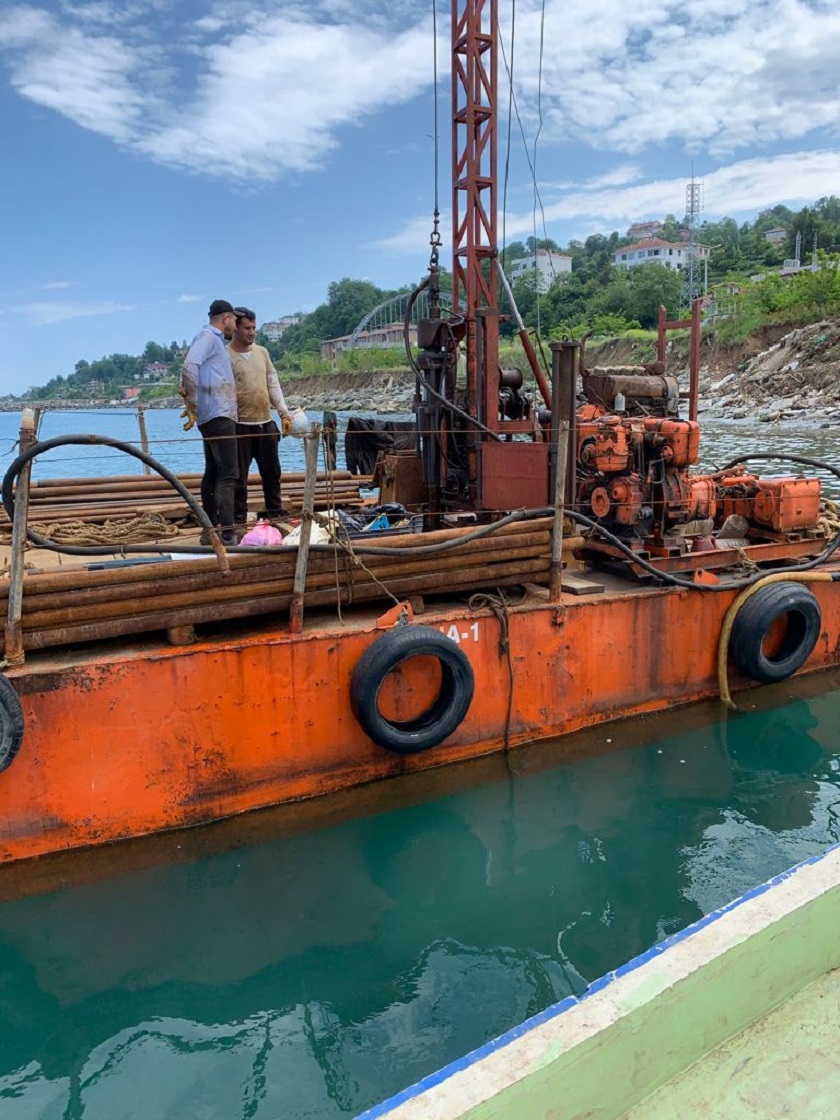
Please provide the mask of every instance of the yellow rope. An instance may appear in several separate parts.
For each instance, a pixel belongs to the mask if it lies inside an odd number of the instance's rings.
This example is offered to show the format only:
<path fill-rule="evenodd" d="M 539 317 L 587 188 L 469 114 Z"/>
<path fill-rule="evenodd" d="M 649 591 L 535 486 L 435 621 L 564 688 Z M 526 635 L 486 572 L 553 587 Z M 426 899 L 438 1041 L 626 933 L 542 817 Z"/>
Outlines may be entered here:
<path fill-rule="evenodd" d="M 787 581 L 804 583 L 817 582 L 832 582 L 832 575 L 827 572 L 791 572 L 769 574 L 740 593 L 729 607 L 723 621 L 718 647 L 717 666 L 719 691 L 721 700 L 727 708 L 738 712 L 738 707 L 732 700 L 728 682 L 727 665 L 730 638 L 736 616 L 746 601 L 760 589 L 771 583 Z"/>

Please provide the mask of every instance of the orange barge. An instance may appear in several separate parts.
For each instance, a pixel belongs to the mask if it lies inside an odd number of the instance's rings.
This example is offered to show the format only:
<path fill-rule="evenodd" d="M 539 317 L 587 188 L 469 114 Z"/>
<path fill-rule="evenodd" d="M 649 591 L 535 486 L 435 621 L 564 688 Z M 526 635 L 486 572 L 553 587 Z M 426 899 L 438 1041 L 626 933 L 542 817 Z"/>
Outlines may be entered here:
<path fill-rule="evenodd" d="M 308 436 L 300 546 L 229 556 L 187 487 L 156 463 L 215 542 L 207 557 L 162 564 L 140 579 L 127 567 L 48 578 L 24 572 L 24 539 L 45 543 L 27 522 L 28 464 L 57 441 L 25 448 L 3 480 L 3 503 L 13 523 L 4 673 L 0 685 L 0 863 L 202 823 L 252 809 L 323 794 L 710 696 L 734 683 L 768 682 L 840 662 L 839 521 L 815 477 L 760 478 L 738 460 L 711 474 L 697 474 L 700 306 L 694 301 L 690 320 L 660 320 L 658 358 L 643 367 L 588 368 L 581 342 L 553 342 L 550 370 L 542 366 L 520 322 L 529 371 L 499 368 L 500 286 L 512 317 L 519 317 L 496 253 L 496 6 L 483 0 L 453 0 L 453 310 L 442 312 L 436 216 L 429 272 L 406 313 L 406 353 L 416 375 L 417 451 L 388 456 L 381 467 L 382 500 L 400 503 L 422 522 L 423 534 L 341 544 L 311 545 L 320 431 Z M 687 395 L 666 369 L 666 332 L 675 326 L 693 332 Z M 417 323 L 418 351 L 408 345 L 408 322 L 418 295 L 427 289 L 430 312 Z"/>
<path fill-rule="evenodd" d="M 353 673 L 365 651 L 383 636 L 370 615 L 344 627 L 311 621 L 298 636 L 279 628 L 178 648 L 146 643 L 114 651 L 49 652 L 6 674 L 20 696 L 25 730 L 22 749 L 0 780 L 0 860 L 8 861 L 163 830 L 199 824 L 258 807 L 318 795 L 568 732 L 592 723 L 658 710 L 716 693 L 717 642 L 725 613 L 736 594 L 705 594 L 682 589 L 648 590 L 626 587 L 589 598 L 563 594 L 557 604 L 535 601 L 511 608 L 502 620 L 487 609 L 432 611 L 423 618 L 466 652 L 475 676 L 475 697 L 459 729 L 441 746 L 406 756 L 375 745 L 360 727 L 350 702 Z M 815 587 L 822 618 L 821 633 L 805 668 L 836 664 L 840 658 L 840 594 L 828 583 Z M 391 701 L 407 712 L 414 690 L 404 686 Z M 503 625 L 508 649 L 499 648 Z"/>

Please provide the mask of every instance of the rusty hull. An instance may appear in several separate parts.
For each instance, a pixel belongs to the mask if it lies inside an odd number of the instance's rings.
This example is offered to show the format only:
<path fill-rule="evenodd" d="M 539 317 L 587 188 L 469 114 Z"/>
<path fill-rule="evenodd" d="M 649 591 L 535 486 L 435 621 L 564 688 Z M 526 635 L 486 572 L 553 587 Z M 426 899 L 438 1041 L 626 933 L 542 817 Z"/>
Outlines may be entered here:
<path fill-rule="evenodd" d="M 173 648 L 141 645 L 118 652 L 41 654 L 8 674 L 21 695 L 26 731 L 20 754 L 0 779 L 0 863 L 198 824 L 260 807 L 303 799 L 503 749 L 508 701 L 508 666 L 499 646 L 499 622 L 493 614 L 459 609 L 426 614 L 423 620 L 457 639 L 474 666 L 476 693 L 465 721 L 446 744 L 418 755 L 403 757 L 370 743 L 353 717 L 349 697 L 351 673 L 366 647 L 381 635 L 372 613 L 350 626 L 309 621 L 299 637 L 282 630 Z M 510 611 L 510 645 L 514 680 L 509 737 L 512 746 L 563 734 L 596 723 L 665 708 L 716 694 L 715 657 L 722 618 L 735 593 L 635 589 L 584 598 L 564 594 L 560 606 L 534 601 Z M 840 599 L 829 584 L 813 586 L 822 606 L 823 630 L 807 669 L 839 663 Z"/>

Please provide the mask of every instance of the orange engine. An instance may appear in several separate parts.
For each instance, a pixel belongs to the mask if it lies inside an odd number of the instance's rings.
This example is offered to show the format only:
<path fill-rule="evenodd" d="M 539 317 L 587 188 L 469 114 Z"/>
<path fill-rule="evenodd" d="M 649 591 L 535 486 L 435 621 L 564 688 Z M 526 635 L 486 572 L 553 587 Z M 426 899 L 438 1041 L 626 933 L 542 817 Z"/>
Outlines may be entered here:
<path fill-rule="evenodd" d="M 633 527 L 639 524 L 645 517 L 645 492 L 642 480 L 638 474 L 627 474 L 619 477 L 612 481 L 609 488 L 609 495 L 612 505 L 612 510 L 617 524 L 626 527 Z"/>
<path fill-rule="evenodd" d="M 815 478 L 793 478 L 760 479 L 751 475 L 744 474 L 721 479 L 718 484 L 723 495 L 722 505 L 724 517 L 730 514 L 741 514 L 751 523 L 776 532 L 787 533 L 816 528 L 819 516 L 821 492 L 820 480 Z"/>
<path fill-rule="evenodd" d="M 628 428 L 617 415 L 601 416 L 592 422 L 579 424 L 578 429 L 578 458 L 587 468 L 606 474 L 626 471 L 630 465 L 630 445 Z"/>
<path fill-rule="evenodd" d="M 608 413 L 601 404 L 589 402 L 577 410 L 577 506 L 623 535 L 641 536 L 672 531 L 678 525 L 712 518 L 719 527 L 729 514 L 741 514 L 754 528 L 774 533 L 789 533 L 817 528 L 820 505 L 820 480 L 796 478 L 761 479 L 736 466 L 728 476 L 691 476 L 690 469 L 699 458 L 700 429 L 698 423 L 669 416 L 632 415 Z"/>
<path fill-rule="evenodd" d="M 648 417 L 642 421 L 645 435 L 645 440 L 649 448 L 649 453 L 655 457 L 660 458 L 670 466 L 684 468 L 696 463 L 699 454 L 700 434 L 699 424 L 694 421 Z"/>

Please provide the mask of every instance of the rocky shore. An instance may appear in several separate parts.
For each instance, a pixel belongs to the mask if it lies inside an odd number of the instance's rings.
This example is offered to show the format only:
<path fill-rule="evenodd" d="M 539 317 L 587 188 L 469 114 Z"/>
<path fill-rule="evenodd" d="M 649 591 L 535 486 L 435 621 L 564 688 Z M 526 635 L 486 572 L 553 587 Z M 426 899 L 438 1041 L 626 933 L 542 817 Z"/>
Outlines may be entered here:
<path fill-rule="evenodd" d="M 790 420 L 830 426 L 840 414 L 840 324 L 836 321 L 825 321 L 790 330 L 776 342 L 756 355 L 742 359 L 733 369 L 706 366 L 702 370 L 700 386 L 701 414 L 714 418 L 753 419 L 766 423 Z"/>

